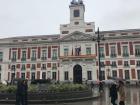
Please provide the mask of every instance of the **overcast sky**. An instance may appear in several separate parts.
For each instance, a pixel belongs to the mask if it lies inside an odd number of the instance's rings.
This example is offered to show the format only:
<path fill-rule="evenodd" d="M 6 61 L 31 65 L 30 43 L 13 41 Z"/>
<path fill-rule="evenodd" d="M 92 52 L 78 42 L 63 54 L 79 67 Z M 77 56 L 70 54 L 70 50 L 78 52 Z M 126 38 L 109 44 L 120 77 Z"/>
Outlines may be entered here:
<path fill-rule="evenodd" d="M 18 36 L 22 36 L 27 35 L 25 36 L 32 35 L 42 35 L 59 34 L 59 28 L 60 24 L 65 24 L 69 23 L 69 5 L 71 0 L 0 0 L 0 38 Z M 88 23 L 94 21 L 97 29 L 97 27 L 100 27 L 100 30 L 114 30 L 127 29 L 131 29 L 140 28 L 140 0 L 83 0 L 86 7 L 85 19 Z"/>

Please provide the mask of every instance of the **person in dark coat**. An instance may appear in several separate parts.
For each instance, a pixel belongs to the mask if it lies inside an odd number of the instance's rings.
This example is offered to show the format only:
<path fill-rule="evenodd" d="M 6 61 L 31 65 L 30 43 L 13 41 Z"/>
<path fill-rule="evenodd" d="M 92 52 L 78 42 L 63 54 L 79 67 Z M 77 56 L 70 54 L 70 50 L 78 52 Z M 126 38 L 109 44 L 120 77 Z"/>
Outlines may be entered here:
<path fill-rule="evenodd" d="M 21 105 L 22 101 L 22 80 L 19 79 L 17 83 L 16 98 L 16 105 Z"/>
<path fill-rule="evenodd" d="M 111 101 L 112 105 L 117 105 L 116 102 L 117 98 L 118 100 L 117 87 L 115 83 L 113 83 L 110 88 L 110 93 Z"/>
<path fill-rule="evenodd" d="M 28 105 L 28 102 L 27 104 L 28 101 L 27 102 L 28 99 L 27 95 L 28 97 L 28 89 L 27 80 L 23 80 L 22 83 L 22 100 L 21 98 L 22 102 L 21 101 L 22 105 Z"/>

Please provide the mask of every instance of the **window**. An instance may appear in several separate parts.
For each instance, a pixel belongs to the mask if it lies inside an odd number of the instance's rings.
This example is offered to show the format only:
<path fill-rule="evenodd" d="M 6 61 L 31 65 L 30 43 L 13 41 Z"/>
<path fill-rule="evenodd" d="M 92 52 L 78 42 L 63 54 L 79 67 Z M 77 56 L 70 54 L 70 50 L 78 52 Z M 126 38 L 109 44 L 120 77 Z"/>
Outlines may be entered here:
<path fill-rule="evenodd" d="M 35 80 L 35 73 L 31 73 L 31 80 Z"/>
<path fill-rule="evenodd" d="M 140 70 L 137 70 L 137 76 L 140 81 Z"/>
<path fill-rule="evenodd" d="M 86 55 L 91 55 L 91 47 L 87 47 L 86 50 Z"/>
<path fill-rule="evenodd" d="M 58 64 L 54 63 L 52 65 L 52 70 L 56 70 L 57 69 L 57 65 Z"/>
<path fill-rule="evenodd" d="M 55 80 L 56 80 L 56 72 L 52 72 L 52 79 Z"/>
<path fill-rule="evenodd" d="M 25 61 L 26 59 L 26 51 L 22 51 L 22 61 Z"/>
<path fill-rule="evenodd" d="M 102 67 L 106 66 L 104 64 L 104 62 L 100 62 L 100 66 Z"/>
<path fill-rule="evenodd" d="M 128 67 L 129 65 L 128 61 L 124 61 L 124 67 Z"/>
<path fill-rule="evenodd" d="M 130 77 L 129 70 L 125 70 L 125 79 L 128 79 L 126 80 L 130 79 Z"/>
<path fill-rule="evenodd" d="M 112 70 L 112 75 L 113 77 L 117 77 L 117 71 L 116 70 Z"/>
<path fill-rule="evenodd" d="M 0 52 L 0 61 L 3 61 L 3 52 Z"/>
<path fill-rule="evenodd" d="M 110 66 L 114 67 L 117 67 L 116 62 L 117 61 L 112 61 L 112 65 Z"/>
<path fill-rule="evenodd" d="M 62 34 L 68 34 L 70 32 L 68 31 L 62 31 Z"/>
<path fill-rule="evenodd" d="M 140 67 L 140 61 L 137 61 L 137 66 Z"/>
<path fill-rule="evenodd" d="M 52 59 L 55 60 L 57 59 L 57 49 L 53 49 L 52 52 Z"/>
<path fill-rule="evenodd" d="M 25 73 L 21 73 L 21 78 L 24 79 L 25 79 Z"/>
<path fill-rule="evenodd" d="M 42 50 L 42 60 L 46 60 L 47 58 L 47 50 Z"/>
<path fill-rule="evenodd" d="M 46 72 L 42 72 L 42 79 L 46 79 Z"/>
<path fill-rule="evenodd" d="M 64 56 L 68 56 L 68 52 L 69 52 L 68 48 L 64 48 Z"/>
<path fill-rule="evenodd" d="M 69 73 L 70 72 L 66 71 L 64 73 L 64 80 L 69 80 Z"/>
<path fill-rule="evenodd" d="M 16 61 L 17 57 L 16 58 L 17 54 L 16 51 L 13 51 L 12 54 L 12 61 Z"/>
<path fill-rule="evenodd" d="M 100 47 L 100 52 L 99 53 L 101 58 L 104 58 L 104 48 L 102 47 Z"/>
<path fill-rule="evenodd" d="M 36 50 L 32 50 L 32 56 L 31 60 L 34 61 L 32 60 L 36 60 Z"/>
<path fill-rule="evenodd" d="M 79 17 L 80 15 L 80 11 L 78 10 L 74 10 L 74 17 Z"/>
<path fill-rule="evenodd" d="M 105 71 L 101 71 L 101 76 L 102 80 L 105 80 Z"/>
<path fill-rule="evenodd" d="M 75 25 L 78 25 L 80 23 L 78 22 L 74 22 Z"/>
<path fill-rule="evenodd" d="M 110 56 L 112 57 L 116 57 L 116 50 L 115 46 L 111 46 L 111 55 Z"/>
<path fill-rule="evenodd" d="M 16 70 L 16 66 L 14 65 L 12 65 L 11 70 L 15 70 L 14 71 Z"/>
<path fill-rule="evenodd" d="M 35 64 L 32 64 L 31 70 L 35 70 L 36 68 Z"/>
<path fill-rule="evenodd" d="M 87 71 L 87 80 L 92 80 L 92 71 Z"/>
<path fill-rule="evenodd" d="M 140 45 L 136 45 L 135 48 L 135 56 L 140 56 Z"/>
<path fill-rule="evenodd" d="M 46 70 L 46 64 L 42 64 L 42 68 L 40 69 L 45 70 Z"/>
<path fill-rule="evenodd" d="M 93 29 L 86 29 L 85 32 L 93 32 Z"/>
<path fill-rule="evenodd" d="M 1 80 L 1 72 L 0 74 L 0 82 Z"/>
<path fill-rule="evenodd" d="M 25 64 L 22 64 L 21 70 L 26 70 Z"/>
<path fill-rule="evenodd" d="M 128 46 L 123 46 L 123 55 L 124 57 L 128 57 L 129 56 L 128 51 Z"/>
<path fill-rule="evenodd" d="M 0 64 L 0 72 L 2 70 L 2 66 Z"/>

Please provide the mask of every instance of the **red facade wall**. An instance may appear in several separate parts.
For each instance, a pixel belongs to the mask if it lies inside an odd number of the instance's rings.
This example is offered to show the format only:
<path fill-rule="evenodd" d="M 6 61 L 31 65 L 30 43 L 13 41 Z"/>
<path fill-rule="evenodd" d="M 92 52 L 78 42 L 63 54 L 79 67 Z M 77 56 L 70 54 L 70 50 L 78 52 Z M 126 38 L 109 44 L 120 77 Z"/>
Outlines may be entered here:
<path fill-rule="evenodd" d="M 110 66 L 110 61 L 106 61 L 106 66 Z"/>
<path fill-rule="evenodd" d="M 122 65 L 122 60 L 118 60 L 118 65 Z"/>
<path fill-rule="evenodd" d="M 135 60 L 130 60 L 130 65 L 135 65 Z"/>
<path fill-rule="evenodd" d="M 18 59 L 21 59 L 21 48 L 18 48 Z"/>
<path fill-rule="evenodd" d="M 37 65 L 37 68 L 40 68 L 41 64 L 39 62 Z"/>
<path fill-rule="evenodd" d="M 30 68 L 30 64 L 27 64 L 27 68 Z"/>
<path fill-rule="evenodd" d="M 121 46 L 120 42 L 117 42 L 117 48 L 119 57 L 121 54 Z"/>
<path fill-rule="evenodd" d="M 20 78 L 20 72 L 17 72 L 17 73 L 16 77 L 19 78 Z"/>
<path fill-rule="evenodd" d="M 123 78 L 123 70 L 121 69 L 119 69 L 119 77 L 122 78 Z"/>
<path fill-rule="evenodd" d="M 20 64 L 17 64 L 17 68 L 20 69 Z"/>
<path fill-rule="evenodd" d="M 134 43 L 130 42 L 129 43 L 130 55 L 133 55 L 133 44 Z"/>
<path fill-rule="evenodd" d="M 51 63 L 47 63 L 47 67 L 50 68 L 51 68 Z"/>
<path fill-rule="evenodd" d="M 26 78 L 30 79 L 30 72 L 26 72 Z"/>
<path fill-rule="evenodd" d="M 28 59 L 30 59 L 30 56 L 31 50 L 32 49 L 28 48 Z"/>
<path fill-rule="evenodd" d="M 40 71 L 37 71 L 37 79 L 40 79 Z"/>
<path fill-rule="evenodd" d="M 49 46 L 48 49 L 48 58 L 51 58 L 51 46 Z"/>
<path fill-rule="evenodd" d="M 107 43 L 105 44 L 106 56 L 109 56 L 109 44 Z"/>
<path fill-rule="evenodd" d="M 136 76 L 135 69 L 131 69 L 132 79 L 136 79 Z"/>
<path fill-rule="evenodd" d="M 42 48 L 38 47 L 38 59 L 40 59 L 41 49 Z"/>

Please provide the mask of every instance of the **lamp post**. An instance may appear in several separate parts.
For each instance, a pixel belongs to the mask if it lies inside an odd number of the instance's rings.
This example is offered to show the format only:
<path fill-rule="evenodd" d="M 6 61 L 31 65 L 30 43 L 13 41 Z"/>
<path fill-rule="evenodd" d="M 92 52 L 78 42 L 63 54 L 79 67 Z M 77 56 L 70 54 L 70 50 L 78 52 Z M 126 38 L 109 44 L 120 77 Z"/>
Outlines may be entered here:
<path fill-rule="evenodd" d="M 94 40 L 92 41 L 96 41 L 98 45 L 98 63 L 99 77 L 99 81 L 102 81 L 102 77 L 101 68 L 101 64 L 100 59 L 101 61 L 100 56 L 101 56 L 100 53 L 100 42 L 101 40 L 105 40 L 103 36 L 102 38 L 100 35 L 99 28 L 99 26 L 97 32 L 97 37 L 92 39 Z"/>

